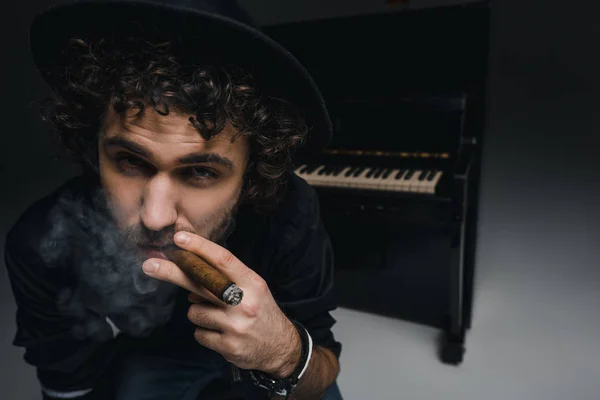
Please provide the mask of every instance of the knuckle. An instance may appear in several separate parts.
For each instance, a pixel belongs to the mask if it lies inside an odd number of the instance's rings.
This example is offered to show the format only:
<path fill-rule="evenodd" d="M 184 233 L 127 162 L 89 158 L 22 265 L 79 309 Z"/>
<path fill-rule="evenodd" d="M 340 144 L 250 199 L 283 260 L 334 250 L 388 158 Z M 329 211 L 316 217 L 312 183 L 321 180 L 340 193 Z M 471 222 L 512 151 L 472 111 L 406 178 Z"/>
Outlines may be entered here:
<path fill-rule="evenodd" d="M 258 290 L 260 295 L 262 295 L 266 294 L 269 290 L 269 288 L 265 280 L 258 275 L 255 275 L 253 279 L 254 284 L 257 289 Z"/>
<path fill-rule="evenodd" d="M 235 339 L 236 340 L 230 340 L 229 344 L 228 345 L 228 352 L 230 357 L 235 360 L 239 360 L 243 358 L 243 352 L 244 348 L 241 344 L 239 340 Z"/>
<path fill-rule="evenodd" d="M 243 302 L 239 305 L 243 307 L 241 307 L 241 310 L 245 316 L 252 318 L 254 318 L 258 316 L 259 307 L 257 303 L 254 301 L 246 301 L 248 302 Z"/>
<path fill-rule="evenodd" d="M 221 255 L 220 257 L 220 261 L 223 266 L 226 266 L 231 265 L 235 258 L 233 254 L 228 250 L 224 250 Z"/>
<path fill-rule="evenodd" d="M 246 334 L 248 332 L 248 328 L 247 324 L 241 321 L 237 321 L 232 324 L 231 328 L 234 334 L 238 336 L 242 336 Z"/>

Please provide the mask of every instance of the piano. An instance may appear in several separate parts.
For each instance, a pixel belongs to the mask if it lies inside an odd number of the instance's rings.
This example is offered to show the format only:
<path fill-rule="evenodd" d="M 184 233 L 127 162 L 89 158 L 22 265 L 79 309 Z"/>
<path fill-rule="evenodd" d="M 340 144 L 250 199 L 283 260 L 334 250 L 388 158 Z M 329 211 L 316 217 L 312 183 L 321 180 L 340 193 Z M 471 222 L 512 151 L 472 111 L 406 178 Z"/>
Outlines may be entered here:
<path fill-rule="evenodd" d="M 443 130 L 454 129 L 457 134 L 461 127 L 464 108 L 464 99 L 461 94 L 454 97 L 432 95 L 428 97 L 409 97 L 390 99 L 383 104 L 377 104 L 372 101 L 360 101 L 344 102 L 332 111 L 337 118 L 336 133 L 341 135 L 335 137 L 333 146 L 325 150 L 322 155 L 298 166 L 294 172 L 313 186 L 328 188 L 340 188 L 393 193 L 405 193 L 436 196 L 441 196 L 448 171 L 454 158 L 454 152 L 449 152 L 451 144 L 444 148 L 432 144 L 432 134 L 437 135 Z M 397 134 L 404 131 L 419 136 L 418 140 L 407 141 Z M 398 143 L 393 143 L 392 134 L 398 135 Z M 348 127 L 342 127 L 340 122 L 341 118 Z M 369 132 L 369 136 L 365 138 L 365 132 Z M 385 142 L 385 147 L 379 147 Z"/>
<path fill-rule="evenodd" d="M 471 326 L 482 139 L 484 128 L 490 5 L 486 0 L 453 6 L 298 22 L 263 27 L 264 31 L 287 48 L 309 69 L 322 91 L 334 125 L 334 139 L 320 154 L 295 154 L 294 172 L 313 186 L 319 196 L 322 218 L 330 236 L 335 255 L 336 294 L 342 306 L 440 328 L 439 356 L 442 362 L 455 365 L 462 363 L 467 329 Z"/>

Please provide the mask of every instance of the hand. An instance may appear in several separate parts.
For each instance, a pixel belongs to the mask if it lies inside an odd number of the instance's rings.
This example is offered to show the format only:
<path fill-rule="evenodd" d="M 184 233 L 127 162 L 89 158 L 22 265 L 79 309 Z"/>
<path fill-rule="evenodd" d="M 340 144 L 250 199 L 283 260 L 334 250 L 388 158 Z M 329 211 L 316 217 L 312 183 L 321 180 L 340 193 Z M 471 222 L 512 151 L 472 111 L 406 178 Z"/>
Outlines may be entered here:
<path fill-rule="evenodd" d="M 144 270 L 150 276 L 176 285 L 190 291 L 190 300 L 193 304 L 189 307 L 188 318 L 197 327 L 194 336 L 199 343 L 221 354 L 226 360 L 243 369 L 253 369 L 262 371 L 277 378 L 286 377 L 292 373 L 300 360 L 301 344 L 298 332 L 276 303 L 265 280 L 244 264 L 226 249 L 202 237 L 186 232 L 180 232 L 175 237 L 175 242 L 178 246 L 199 256 L 234 282 L 244 291 L 243 301 L 238 306 L 228 306 L 203 287 L 193 283 L 181 269 L 171 261 L 153 258 L 146 261 L 143 266 Z M 153 265 L 155 270 L 151 273 Z"/>

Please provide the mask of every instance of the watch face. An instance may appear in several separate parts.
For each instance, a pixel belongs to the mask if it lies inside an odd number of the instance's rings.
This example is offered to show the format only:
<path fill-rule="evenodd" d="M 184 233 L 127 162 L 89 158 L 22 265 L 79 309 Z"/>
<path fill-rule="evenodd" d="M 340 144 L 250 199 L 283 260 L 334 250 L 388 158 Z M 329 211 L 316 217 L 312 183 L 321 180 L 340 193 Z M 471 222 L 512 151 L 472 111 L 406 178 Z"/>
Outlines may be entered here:
<path fill-rule="evenodd" d="M 292 391 L 295 386 L 291 379 L 275 380 L 266 376 L 260 372 L 256 372 L 251 371 L 250 374 L 254 384 L 269 391 L 278 395 L 285 396 L 292 392 Z"/>

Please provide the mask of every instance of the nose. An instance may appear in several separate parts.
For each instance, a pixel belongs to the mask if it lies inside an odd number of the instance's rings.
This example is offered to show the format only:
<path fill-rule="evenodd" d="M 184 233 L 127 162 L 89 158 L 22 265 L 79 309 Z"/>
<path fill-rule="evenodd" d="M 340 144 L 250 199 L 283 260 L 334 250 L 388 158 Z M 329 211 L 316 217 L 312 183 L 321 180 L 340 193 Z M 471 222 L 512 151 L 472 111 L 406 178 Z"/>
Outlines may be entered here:
<path fill-rule="evenodd" d="M 141 221 L 147 229 L 154 231 L 159 231 L 176 223 L 177 215 L 175 193 L 174 188 L 168 177 L 156 175 L 147 183 L 143 194 L 141 212 Z"/>

